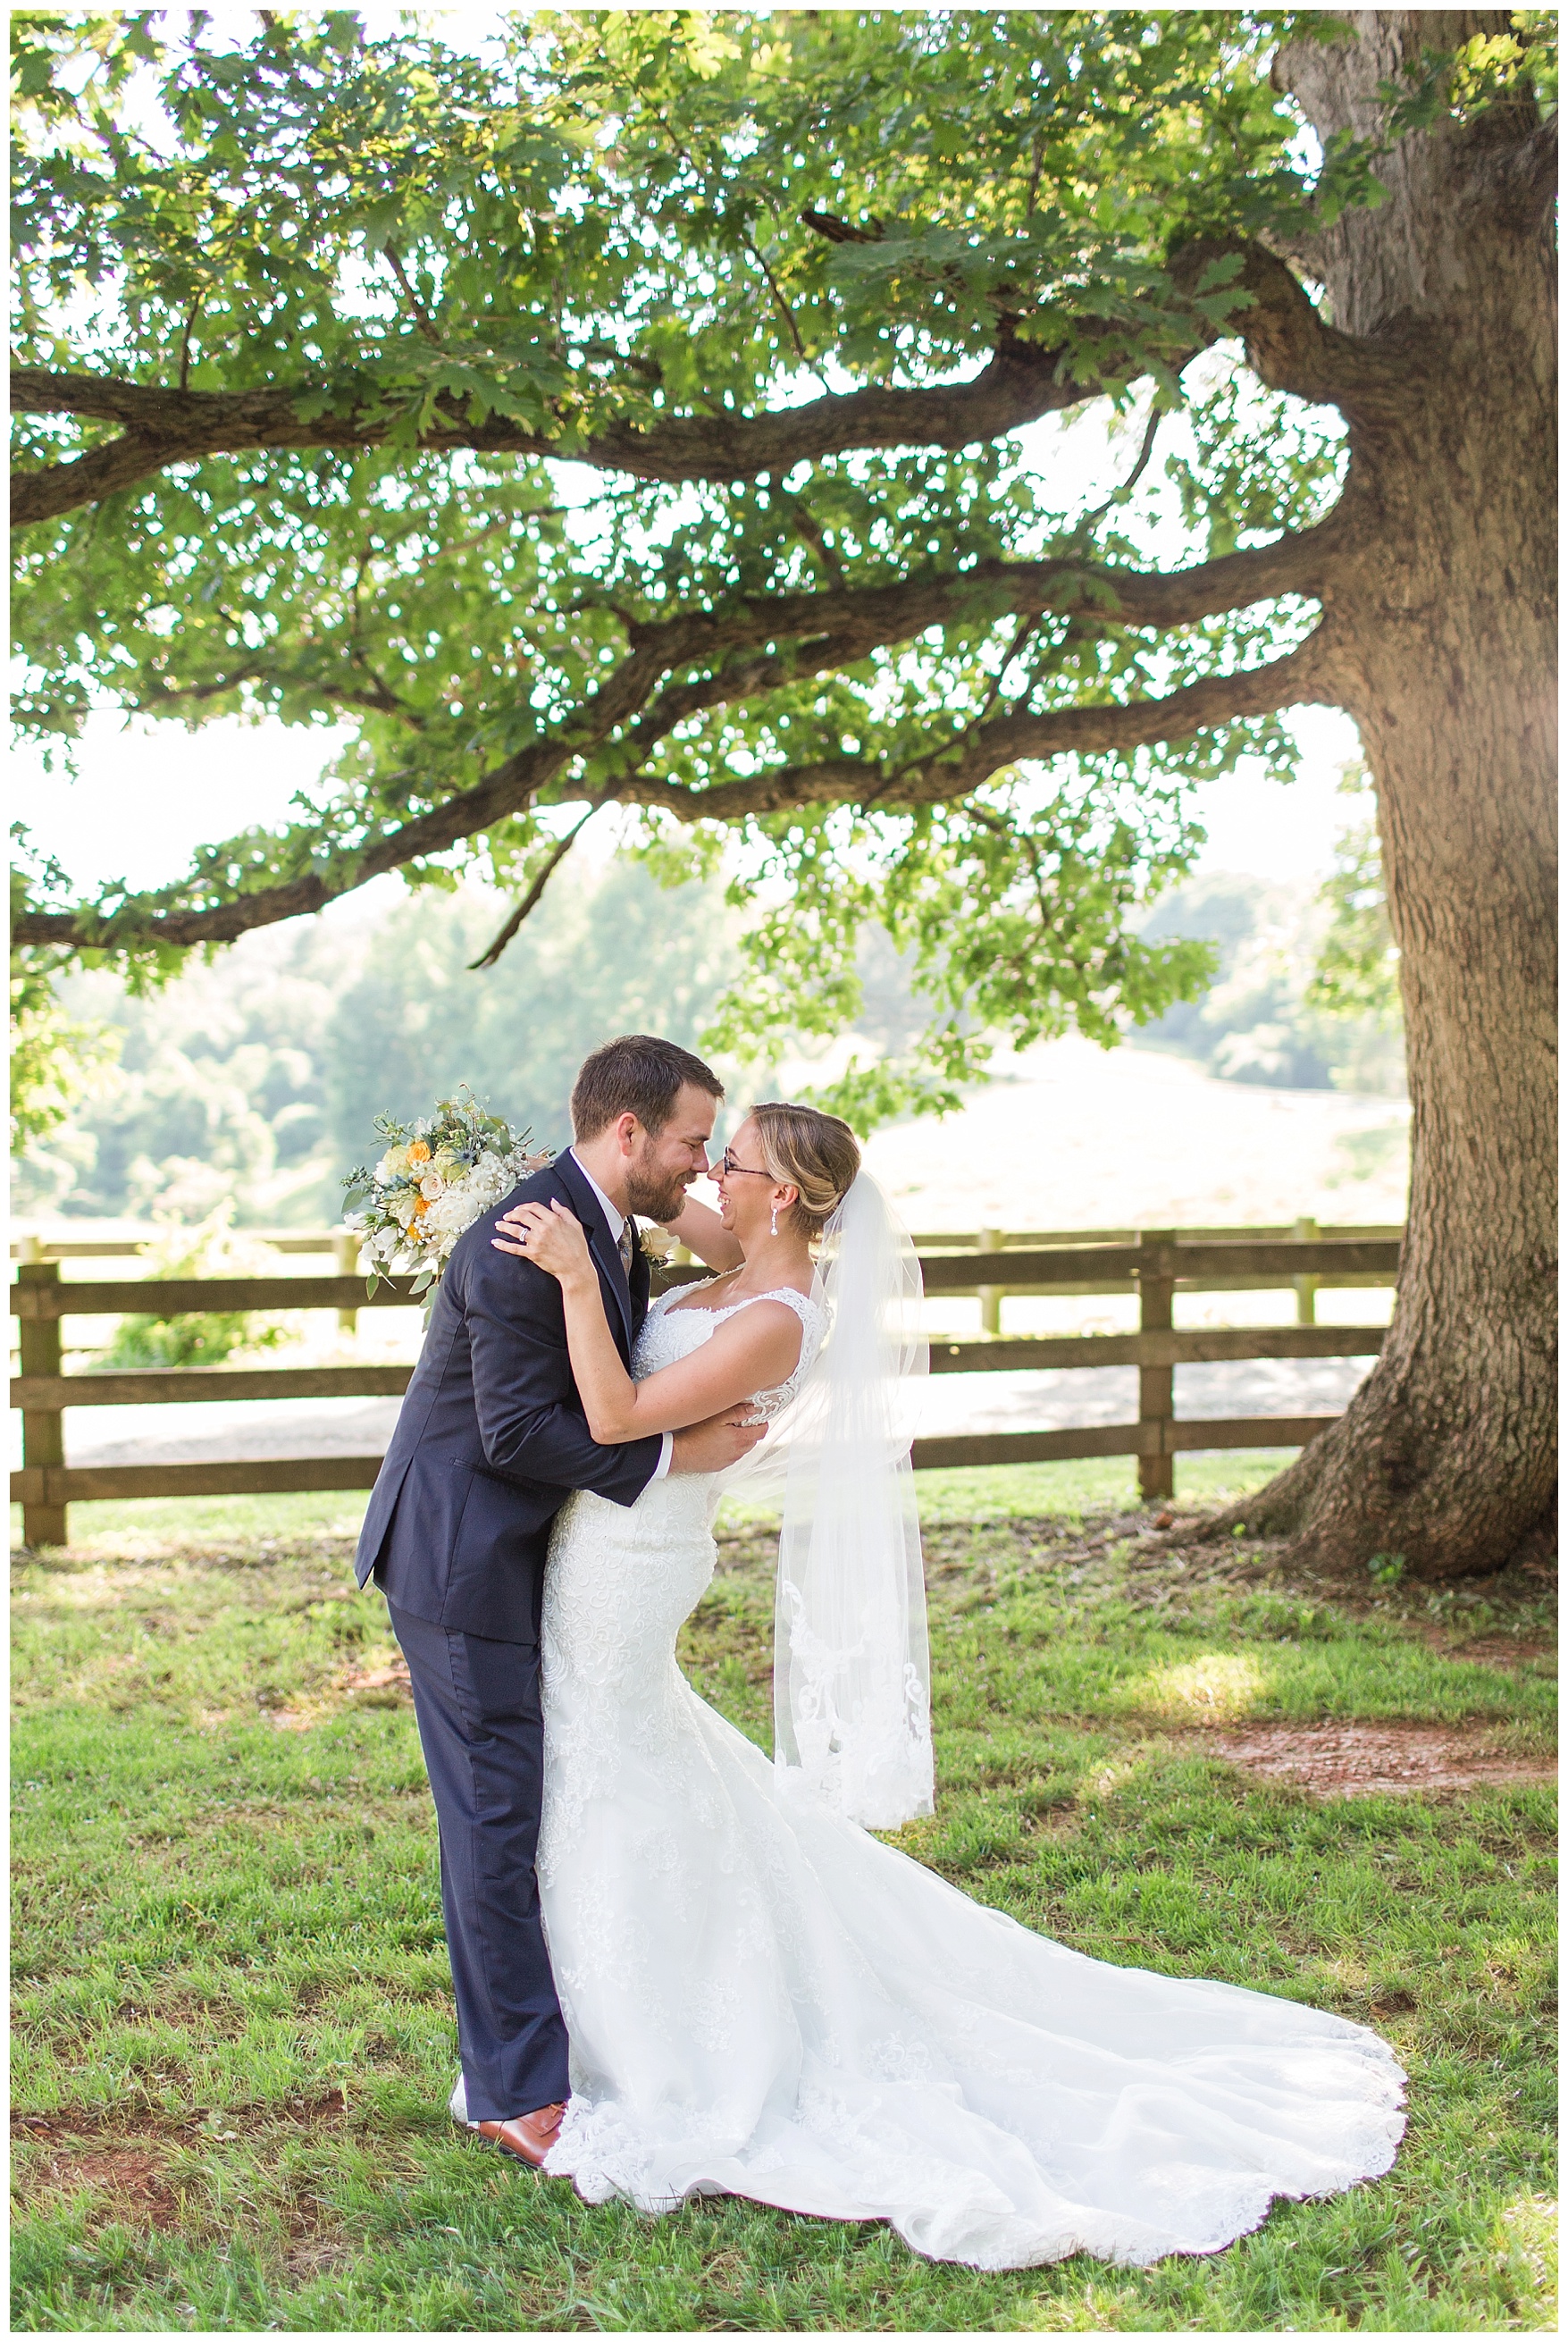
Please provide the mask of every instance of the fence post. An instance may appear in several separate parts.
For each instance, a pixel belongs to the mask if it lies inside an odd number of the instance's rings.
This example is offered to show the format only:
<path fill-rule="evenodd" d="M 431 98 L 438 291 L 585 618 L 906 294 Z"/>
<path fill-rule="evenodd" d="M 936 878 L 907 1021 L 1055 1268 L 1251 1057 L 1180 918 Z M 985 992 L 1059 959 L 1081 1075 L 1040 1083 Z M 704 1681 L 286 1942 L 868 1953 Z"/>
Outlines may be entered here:
<path fill-rule="evenodd" d="M 1144 1498 L 1170 1497 L 1174 1493 L 1174 1459 L 1165 1445 L 1164 1426 L 1174 1420 L 1174 1366 L 1139 1366 L 1139 1424 L 1161 1426 L 1159 1452 L 1141 1454 L 1138 1459 L 1139 1489 Z M 1150 1254 L 1147 1267 L 1140 1261 L 1138 1273 L 1140 1332 L 1170 1331 L 1174 1326 L 1174 1230 L 1140 1231 L 1137 1240 L 1139 1250 Z"/>
<path fill-rule="evenodd" d="M 979 1288 L 982 1333 L 987 1336 L 1001 1336 L 1001 1308 L 1004 1288 L 999 1286 L 982 1285 Z M 1005 1238 L 1003 1231 L 984 1227 L 978 1234 L 978 1250 L 983 1253 L 995 1253 L 1004 1249 Z"/>
<path fill-rule="evenodd" d="M 1303 1276 L 1293 1280 L 1296 1301 L 1296 1324 L 1308 1326 L 1315 1325 L 1315 1300 L 1320 1283 L 1317 1277 Z M 1293 1232 L 1295 1238 L 1302 1241 L 1316 1241 L 1320 1236 L 1319 1225 L 1315 1218 L 1308 1216 L 1296 1218 Z"/>
<path fill-rule="evenodd" d="M 354 1230 L 339 1229 L 333 1233 L 333 1248 L 337 1273 L 342 1276 L 355 1276 L 359 1270 L 360 1238 Z M 338 1312 L 338 1328 L 341 1333 L 355 1336 L 357 1329 L 357 1309 L 345 1308 Z"/>
<path fill-rule="evenodd" d="M 19 1326 L 20 1372 L 25 1376 L 60 1376 L 63 1360 L 61 1318 L 21 1318 Z M 64 1417 L 61 1410 L 23 1411 L 23 1467 L 59 1468 L 64 1465 Z M 67 1515 L 65 1504 L 46 1501 L 24 1505 L 24 1541 L 28 1546 L 62 1546 L 67 1542 Z M 42 1241 L 35 1236 L 24 1240 L 24 1258 L 18 1271 L 19 1282 L 26 1287 L 53 1287 L 60 1282 L 60 1263 L 43 1259 Z"/>

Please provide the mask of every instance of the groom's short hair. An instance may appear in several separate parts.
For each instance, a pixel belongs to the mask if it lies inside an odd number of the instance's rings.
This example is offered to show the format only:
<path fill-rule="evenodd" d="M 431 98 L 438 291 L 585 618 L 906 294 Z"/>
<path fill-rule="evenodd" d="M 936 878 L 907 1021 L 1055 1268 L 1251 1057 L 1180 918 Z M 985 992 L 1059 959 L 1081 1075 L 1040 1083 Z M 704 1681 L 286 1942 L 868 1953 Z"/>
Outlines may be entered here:
<path fill-rule="evenodd" d="M 694 1055 L 663 1038 L 641 1034 L 618 1036 L 594 1052 L 583 1063 L 572 1092 L 569 1109 L 575 1140 L 588 1142 L 624 1113 L 632 1112 L 650 1135 L 656 1135 L 668 1122 L 681 1088 L 689 1084 L 722 1101 L 724 1087 L 709 1066 Z"/>

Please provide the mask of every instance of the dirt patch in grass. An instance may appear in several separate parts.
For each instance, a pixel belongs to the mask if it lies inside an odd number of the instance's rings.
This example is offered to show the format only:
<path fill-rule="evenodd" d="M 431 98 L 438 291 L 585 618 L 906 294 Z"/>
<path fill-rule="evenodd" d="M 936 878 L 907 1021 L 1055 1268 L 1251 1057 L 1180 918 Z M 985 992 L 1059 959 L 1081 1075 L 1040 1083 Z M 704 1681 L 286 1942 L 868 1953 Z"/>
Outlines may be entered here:
<path fill-rule="evenodd" d="M 241 2124 L 251 2136 L 263 2128 L 275 2130 L 315 2129 L 344 2125 L 348 2116 L 347 2091 L 340 2085 L 323 2093 L 296 2097 L 235 2117 L 196 2113 L 148 2119 L 147 2115 L 68 2106 L 46 2115 L 15 2116 L 9 2124 L 13 2146 L 28 2145 L 43 2150 L 45 2157 L 108 2157 L 124 2153 L 141 2153 L 160 2158 L 175 2147 L 192 2145 L 205 2138 L 238 2137 Z"/>
<path fill-rule="evenodd" d="M 284 2119 L 299 2127 L 315 2128 L 345 2123 L 347 2119 L 349 2100 L 346 2088 L 340 2085 L 336 2088 L 312 2097 L 289 2100 L 282 2111 Z"/>
<path fill-rule="evenodd" d="M 159 2228 L 173 2230 L 180 2224 L 181 2202 L 167 2181 L 160 2157 L 147 2149 L 129 2146 L 51 2158 L 51 2174 L 61 2189 L 85 2187 L 110 2199 L 115 2210 Z"/>
<path fill-rule="evenodd" d="M 406 1662 L 400 1660 L 375 1666 L 352 1666 L 345 1669 L 338 1678 L 335 1688 L 347 1693 L 411 1687 L 410 1671 Z"/>
<path fill-rule="evenodd" d="M 72 2195 L 85 2190 L 106 2200 L 106 2210 L 134 2222 L 173 2232 L 182 2222 L 182 2205 L 167 2177 L 167 2157 L 173 2141 L 165 2136 L 139 2134 L 113 2142 L 90 2135 L 87 2142 L 60 2135 L 65 2127 L 36 2118 L 14 2124 L 12 2135 L 41 2150 L 31 2162 L 24 2192 L 30 2197 Z"/>
<path fill-rule="evenodd" d="M 1453 1647 L 1453 1656 L 1466 1661 L 1507 1667 L 1523 1665 L 1552 1655 L 1556 1647 L 1551 1637 L 1505 1635 L 1481 1636 Z"/>
<path fill-rule="evenodd" d="M 1418 1724 L 1334 1722 L 1311 1726 L 1278 1725 L 1204 1736 L 1204 1749 L 1256 1776 L 1290 1782 L 1324 1799 L 1392 1794 L 1446 1795 L 1512 1781 L 1553 1779 L 1556 1769 L 1547 1759 L 1518 1757 L 1486 1746 L 1484 1735 L 1466 1728 Z"/>
<path fill-rule="evenodd" d="M 356 1707 L 412 1706 L 412 1686 L 407 1663 L 400 1660 L 350 1664 L 340 1669 L 308 1706 L 289 1704 L 274 1706 L 258 1694 L 258 1703 L 275 1727 L 283 1730 L 302 1731 L 314 1727 L 342 1701 Z"/>

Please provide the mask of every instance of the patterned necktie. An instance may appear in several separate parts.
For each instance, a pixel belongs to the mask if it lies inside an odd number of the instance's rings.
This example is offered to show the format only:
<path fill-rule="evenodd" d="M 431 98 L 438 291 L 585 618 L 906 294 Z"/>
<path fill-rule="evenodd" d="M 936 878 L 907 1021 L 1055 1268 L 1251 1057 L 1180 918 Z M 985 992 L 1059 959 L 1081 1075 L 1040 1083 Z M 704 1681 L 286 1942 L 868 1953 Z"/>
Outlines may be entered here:
<path fill-rule="evenodd" d="M 629 1282 L 634 1249 L 634 1237 L 631 1221 L 627 1219 L 623 1224 L 618 1248 L 624 1271 Z"/>

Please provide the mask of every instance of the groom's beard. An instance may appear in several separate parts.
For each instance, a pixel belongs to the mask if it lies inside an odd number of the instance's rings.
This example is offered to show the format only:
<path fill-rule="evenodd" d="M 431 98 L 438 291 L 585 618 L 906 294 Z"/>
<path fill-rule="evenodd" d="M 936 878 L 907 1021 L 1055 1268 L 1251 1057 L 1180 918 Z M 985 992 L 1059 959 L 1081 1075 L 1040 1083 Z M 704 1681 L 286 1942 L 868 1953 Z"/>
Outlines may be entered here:
<path fill-rule="evenodd" d="M 684 1205 L 689 1180 L 686 1175 L 673 1174 L 652 1166 L 637 1166 L 631 1170 L 627 1181 L 627 1213 L 661 1222 L 676 1217 Z"/>

